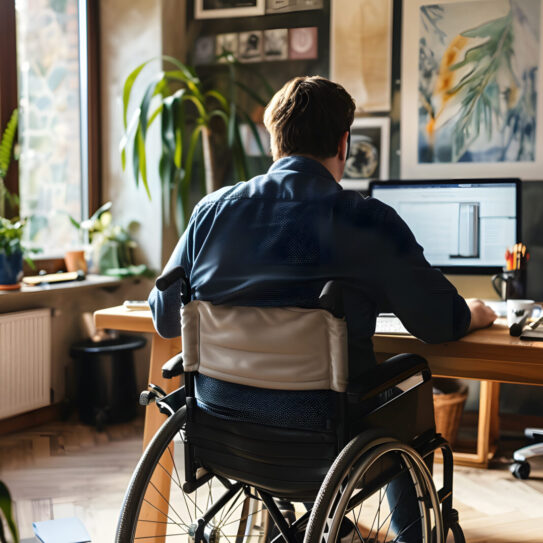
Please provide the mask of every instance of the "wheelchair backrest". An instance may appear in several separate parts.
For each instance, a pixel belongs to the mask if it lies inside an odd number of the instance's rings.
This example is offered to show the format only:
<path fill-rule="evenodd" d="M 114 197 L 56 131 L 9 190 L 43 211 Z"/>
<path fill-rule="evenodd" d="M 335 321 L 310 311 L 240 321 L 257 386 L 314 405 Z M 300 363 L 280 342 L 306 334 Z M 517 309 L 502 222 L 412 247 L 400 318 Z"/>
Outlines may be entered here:
<path fill-rule="evenodd" d="M 196 372 L 221 380 L 256 387 L 283 390 L 315 390 L 328 389 L 338 392 L 345 392 L 348 380 L 347 328 L 345 320 L 334 316 L 324 309 L 309 309 L 293 307 L 268 307 L 222 306 L 199 300 L 195 300 L 183 306 L 181 312 L 184 367 L 186 372 Z"/>

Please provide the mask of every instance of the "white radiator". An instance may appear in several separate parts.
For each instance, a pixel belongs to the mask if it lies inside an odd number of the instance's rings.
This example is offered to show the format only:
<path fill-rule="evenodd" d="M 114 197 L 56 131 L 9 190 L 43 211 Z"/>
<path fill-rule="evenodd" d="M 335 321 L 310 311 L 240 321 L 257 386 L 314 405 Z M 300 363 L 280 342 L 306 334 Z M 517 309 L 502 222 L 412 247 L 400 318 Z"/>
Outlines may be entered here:
<path fill-rule="evenodd" d="M 51 370 L 51 309 L 37 309 L 32 310 L 0 314 L 0 419 L 8 417 L 45 406 L 50 404 Z"/>

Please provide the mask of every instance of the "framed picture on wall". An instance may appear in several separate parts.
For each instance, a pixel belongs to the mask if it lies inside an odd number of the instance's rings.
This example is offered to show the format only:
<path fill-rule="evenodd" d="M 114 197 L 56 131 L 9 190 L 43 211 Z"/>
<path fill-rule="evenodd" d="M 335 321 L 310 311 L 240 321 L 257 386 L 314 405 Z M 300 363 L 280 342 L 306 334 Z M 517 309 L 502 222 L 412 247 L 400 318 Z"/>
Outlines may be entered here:
<path fill-rule="evenodd" d="M 271 14 L 292 12 L 299 11 L 315 10 L 323 8 L 323 0 L 266 0 L 266 14 Z"/>
<path fill-rule="evenodd" d="M 351 139 L 350 152 L 346 162 L 344 174 L 341 184 L 343 188 L 355 190 L 367 190 L 370 181 L 375 179 L 384 180 L 388 179 L 389 171 L 390 118 L 386 117 L 368 117 L 355 119 L 351 127 Z"/>
<path fill-rule="evenodd" d="M 242 17 L 260 15 L 265 15 L 265 0 L 195 0 L 194 7 L 195 19 L 225 18 Z"/>
<path fill-rule="evenodd" d="M 403 178 L 422 178 L 519 177 L 523 179 L 541 179 L 543 170 L 543 76 L 541 65 L 543 54 L 543 0 L 404 0 L 402 60 L 401 174 Z"/>
<path fill-rule="evenodd" d="M 331 8 L 331 44 L 330 59 L 331 79 L 343 85 L 355 101 L 358 112 L 368 112 L 389 111 L 391 100 L 392 40 L 392 0 L 333 0 Z"/>

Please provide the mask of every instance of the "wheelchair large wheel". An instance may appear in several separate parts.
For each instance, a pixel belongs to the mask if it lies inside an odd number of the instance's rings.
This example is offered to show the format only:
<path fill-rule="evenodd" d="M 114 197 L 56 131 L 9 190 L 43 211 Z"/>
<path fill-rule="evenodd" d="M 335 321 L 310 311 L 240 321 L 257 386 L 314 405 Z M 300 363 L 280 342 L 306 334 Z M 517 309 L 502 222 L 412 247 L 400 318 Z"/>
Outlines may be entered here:
<path fill-rule="evenodd" d="M 380 438 L 369 443 L 367 434 L 361 434 L 352 440 L 342 451 L 331 468 L 321 487 L 309 520 L 304 543 L 440 543 L 444 541 L 442 520 L 439 500 L 429 470 L 417 452 L 410 447 L 392 439 Z"/>
<path fill-rule="evenodd" d="M 193 492 L 183 491 L 185 463 L 184 431 L 186 420 L 185 406 L 166 420 L 146 449 L 135 470 L 125 495 L 117 528 L 116 543 L 131 543 L 135 541 L 185 541 L 189 543 L 263 543 L 267 536 L 269 521 L 268 513 L 263 504 L 248 486 L 213 476 Z"/>

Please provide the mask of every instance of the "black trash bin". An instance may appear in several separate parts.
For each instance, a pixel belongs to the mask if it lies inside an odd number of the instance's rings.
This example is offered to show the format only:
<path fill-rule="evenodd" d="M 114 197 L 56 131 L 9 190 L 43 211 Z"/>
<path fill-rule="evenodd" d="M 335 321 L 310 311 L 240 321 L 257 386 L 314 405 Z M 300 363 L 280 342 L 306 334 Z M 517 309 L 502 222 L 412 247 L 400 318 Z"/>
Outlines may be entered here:
<path fill-rule="evenodd" d="M 70 350 L 70 354 L 75 362 L 75 370 L 77 385 L 77 403 L 80 420 L 87 424 L 96 425 L 98 430 L 102 430 L 106 423 L 126 422 L 136 417 L 138 408 L 138 398 L 133 355 L 133 351 L 143 347 L 146 343 L 145 338 L 138 336 L 122 335 L 115 339 L 98 342 L 88 340 L 73 345 Z"/>

